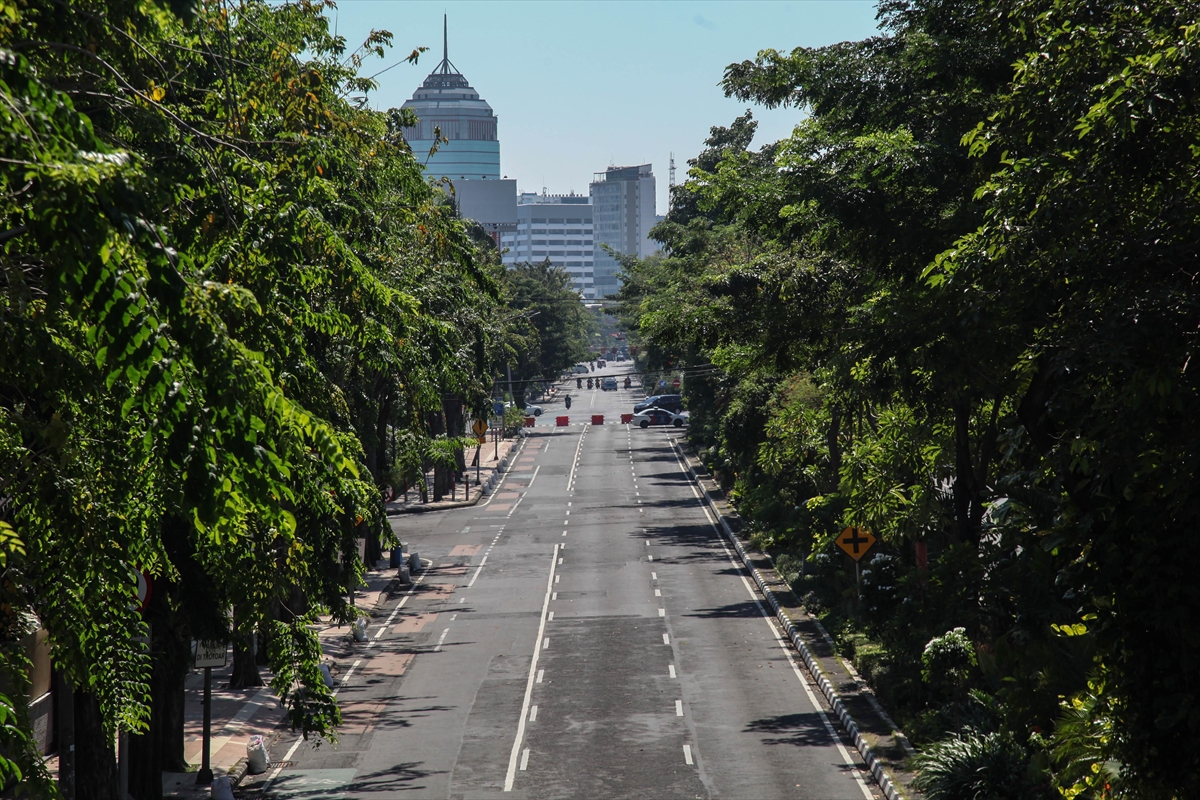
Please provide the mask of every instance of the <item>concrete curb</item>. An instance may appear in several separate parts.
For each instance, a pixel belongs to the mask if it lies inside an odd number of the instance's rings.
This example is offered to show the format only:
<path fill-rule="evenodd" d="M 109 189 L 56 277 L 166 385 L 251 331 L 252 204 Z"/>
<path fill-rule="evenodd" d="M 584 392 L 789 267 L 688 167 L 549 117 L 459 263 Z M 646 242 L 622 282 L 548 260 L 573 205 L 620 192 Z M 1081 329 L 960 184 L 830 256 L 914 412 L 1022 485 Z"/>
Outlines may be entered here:
<path fill-rule="evenodd" d="M 402 508 L 388 509 L 384 512 L 386 517 L 397 517 L 405 514 L 422 513 L 429 513 L 474 506 L 492 493 L 498 483 L 508 471 L 509 459 L 523 450 L 526 437 L 522 434 L 520 443 L 513 446 L 498 463 L 496 467 L 483 482 L 480 493 L 473 500 L 453 501 L 434 506 L 430 504 L 420 504 Z"/>
<path fill-rule="evenodd" d="M 690 474 L 719 521 L 721 530 L 734 547 L 746 569 L 751 573 L 756 584 L 770 603 L 777 619 L 785 629 L 789 639 L 801 655 L 810 674 L 817 682 L 823 694 L 853 742 L 887 800 L 904 800 L 903 795 L 897 790 L 870 746 L 860 732 L 857 725 L 846 709 L 838 693 L 821 671 L 817 661 L 758 570 L 752 563 L 738 538 L 729 526 L 724 516 L 688 461 L 687 456 L 676 440 L 672 439 L 672 443 L 682 458 Z"/>

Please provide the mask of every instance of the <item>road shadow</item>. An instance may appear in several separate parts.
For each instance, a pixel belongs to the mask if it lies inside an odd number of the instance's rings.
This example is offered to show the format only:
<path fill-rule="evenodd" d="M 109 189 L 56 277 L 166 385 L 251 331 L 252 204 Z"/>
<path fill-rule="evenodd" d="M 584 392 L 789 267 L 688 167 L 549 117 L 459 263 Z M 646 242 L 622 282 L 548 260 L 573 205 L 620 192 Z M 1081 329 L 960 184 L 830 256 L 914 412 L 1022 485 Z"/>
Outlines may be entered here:
<path fill-rule="evenodd" d="M 440 774 L 446 774 L 445 770 L 428 770 L 419 768 L 422 762 L 404 762 L 385 769 L 355 777 L 354 781 L 346 786 L 346 792 L 352 796 L 359 796 L 372 793 L 414 791 L 428 789 L 427 785 L 419 782 Z"/>
<path fill-rule="evenodd" d="M 832 741 L 817 712 L 809 712 L 783 715 L 755 720 L 747 725 L 745 732 L 763 734 L 762 743 L 766 745 L 789 745 L 798 747 L 821 746 L 829 746 Z"/>
<path fill-rule="evenodd" d="M 706 619 L 747 618 L 755 618 L 761 616 L 757 605 L 752 601 L 744 601 L 714 608 L 697 609 L 682 616 Z"/>

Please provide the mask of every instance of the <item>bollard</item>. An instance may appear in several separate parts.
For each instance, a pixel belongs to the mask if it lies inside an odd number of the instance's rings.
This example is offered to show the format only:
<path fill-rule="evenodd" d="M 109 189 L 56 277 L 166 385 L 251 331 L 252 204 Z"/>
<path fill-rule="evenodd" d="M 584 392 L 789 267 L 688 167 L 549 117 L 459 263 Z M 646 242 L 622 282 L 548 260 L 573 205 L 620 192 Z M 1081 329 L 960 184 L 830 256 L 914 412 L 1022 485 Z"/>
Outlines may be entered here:
<path fill-rule="evenodd" d="M 633 415 L 632 413 L 622 413 L 621 416 L 621 424 L 628 424 L 632 423 Z"/>
<path fill-rule="evenodd" d="M 403 559 L 403 554 L 401 548 L 394 548 L 390 551 L 389 564 L 390 568 L 399 568 Z"/>
<path fill-rule="evenodd" d="M 410 554 L 409 561 L 409 566 L 412 573 L 420 572 L 422 568 L 420 559 L 418 553 L 414 551 Z"/>
<path fill-rule="evenodd" d="M 334 681 L 329 666 L 325 663 L 321 663 L 319 666 L 323 681 L 326 687 L 332 689 L 334 685 Z"/>
<path fill-rule="evenodd" d="M 411 575 L 410 568 L 406 562 L 399 567 L 398 574 L 398 581 L 400 585 L 407 585 L 411 584 Z"/>
<path fill-rule="evenodd" d="M 591 420 L 591 425 L 604 425 L 604 415 L 592 415 Z"/>
<path fill-rule="evenodd" d="M 531 416 L 529 417 L 525 417 L 524 422 L 524 427 L 530 428 L 535 426 L 536 418 Z"/>
<path fill-rule="evenodd" d="M 565 426 L 569 425 L 569 416 L 556 416 L 556 426 Z"/>

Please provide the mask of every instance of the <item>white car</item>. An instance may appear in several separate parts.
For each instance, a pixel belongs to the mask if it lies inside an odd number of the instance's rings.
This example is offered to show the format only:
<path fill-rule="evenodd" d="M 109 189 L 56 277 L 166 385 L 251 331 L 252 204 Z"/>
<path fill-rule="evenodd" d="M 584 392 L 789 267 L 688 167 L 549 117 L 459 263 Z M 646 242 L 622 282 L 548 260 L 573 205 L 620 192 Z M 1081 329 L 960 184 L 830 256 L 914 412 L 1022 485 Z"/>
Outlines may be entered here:
<path fill-rule="evenodd" d="M 543 408 L 540 406 L 530 404 L 526 404 L 525 411 L 526 415 L 541 416 L 543 412 Z"/>
<path fill-rule="evenodd" d="M 688 420 L 687 416 L 683 414 L 676 414 L 667 410 L 656 408 L 649 408 L 633 415 L 632 424 L 645 429 L 653 425 L 665 425 L 677 427 L 682 427 L 687 424 Z"/>

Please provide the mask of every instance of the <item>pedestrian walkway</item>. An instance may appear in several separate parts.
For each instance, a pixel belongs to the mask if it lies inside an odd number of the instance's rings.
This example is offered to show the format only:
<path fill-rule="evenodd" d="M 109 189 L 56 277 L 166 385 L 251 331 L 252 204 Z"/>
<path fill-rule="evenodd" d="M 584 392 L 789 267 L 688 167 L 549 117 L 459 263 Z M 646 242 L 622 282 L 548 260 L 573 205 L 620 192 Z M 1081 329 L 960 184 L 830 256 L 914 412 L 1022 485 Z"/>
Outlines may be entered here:
<path fill-rule="evenodd" d="M 430 502 L 422 503 L 419 490 L 410 488 L 407 494 L 400 494 L 392 501 L 385 504 L 387 516 L 393 516 L 405 513 L 437 511 L 474 505 L 491 491 L 507 467 L 508 457 L 513 448 L 519 446 L 520 438 L 494 443 L 490 441 L 479 447 L 480 463 L 476 466 L 469 466 L 465 472 L 466 482 L 455 487 L 455 491 L 436 502 L 432 500 L 432 486 L 429 492 Z M 475 450 L 469 450 L 466 454 L 469 464 L 474 460 Z"/>

